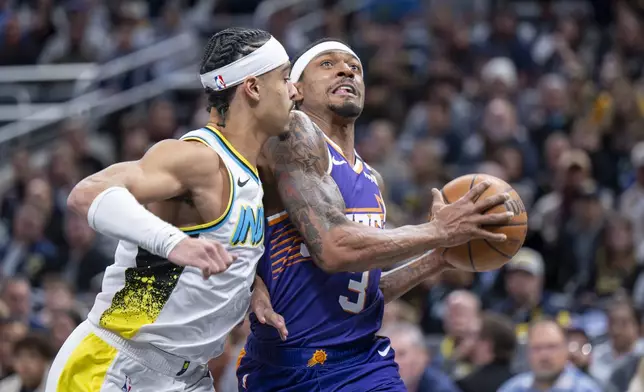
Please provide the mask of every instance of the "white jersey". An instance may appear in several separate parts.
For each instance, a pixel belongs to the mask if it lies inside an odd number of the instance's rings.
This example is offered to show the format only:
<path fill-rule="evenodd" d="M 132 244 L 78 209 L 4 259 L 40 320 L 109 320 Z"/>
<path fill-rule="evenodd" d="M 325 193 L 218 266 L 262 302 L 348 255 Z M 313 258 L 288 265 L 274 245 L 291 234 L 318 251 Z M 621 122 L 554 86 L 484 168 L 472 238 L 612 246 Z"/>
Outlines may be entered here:
<path fill-rule="evenodd" d="M 88 318 L 95 325 L 109 330 L 131 341 L 149 344 L 191 362 L 203 363 L 223 353 L 226 336 L 244 318 L 249 306 L 251 293 L 250 289 L 255 276 L 256 266 L 264 251 L 264 213 L 262 201 L 263 193 L 257 170 L 240 155 L 216 129 L 208 127 L 189 132 L 181 139 L 199 141 L 214 149 L 228 168 L 231 193 L 225 213 L 215 221 L 181 229 L 192 236 L 219 241 L 231 253 L 238 257 L 228 270 L 204 280 L 200 270 L 193 267 L 181 267 L 125 241 L 120 241 L 115 254 L 115 263 L 107 268 L 103 280 L 102 291 L 98 296 Z"/>

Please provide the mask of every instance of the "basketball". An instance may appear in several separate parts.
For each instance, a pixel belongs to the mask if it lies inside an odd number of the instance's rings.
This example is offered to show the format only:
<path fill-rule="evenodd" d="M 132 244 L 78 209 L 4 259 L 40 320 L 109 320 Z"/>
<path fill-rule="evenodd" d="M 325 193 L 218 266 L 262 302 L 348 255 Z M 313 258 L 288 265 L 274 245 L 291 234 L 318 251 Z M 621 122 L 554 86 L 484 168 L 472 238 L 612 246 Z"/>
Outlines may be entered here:
<path fill-rule="evenodd" d="M 443 255 L 448 263 L 457 268 L 468 271 L 481 272 L 497 269 L 509 262 L 522 246 L 526 238 L 528 225 L 528 216 L 524 205 L 518 193 L 506 182 L 496 177 L 484 174 L 470 174 L 455 179 L 445 185 L 441 191 L 446 203 L 454 202 L 466 194 L 470 189 L 484 180 L 488 180 L 491 184 L 488 189 L 479 197 L 484 199 L 494 195 L 507 192 L 511 197 L 503 205 L 499 205 L 485 212 L 488 213 L 502 213 L 506 211 L 515 212 L 511 220 L 507 224 L 482 226 L 485 229 L 497 233 L 502 233 L 507 236 L 507 240 L 503 242 L 492 242 L 485 239 L 477 239 L 455 247 L 438 249 Z"/>

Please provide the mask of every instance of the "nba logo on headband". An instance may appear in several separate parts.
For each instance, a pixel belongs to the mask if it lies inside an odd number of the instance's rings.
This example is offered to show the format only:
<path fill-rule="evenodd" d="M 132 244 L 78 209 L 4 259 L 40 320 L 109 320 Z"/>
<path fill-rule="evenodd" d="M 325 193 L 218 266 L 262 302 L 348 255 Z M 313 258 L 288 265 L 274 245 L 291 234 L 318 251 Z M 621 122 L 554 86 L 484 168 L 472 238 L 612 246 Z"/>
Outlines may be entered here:
<path fill-rule="evenodd" d="M 222 76 L 220 75 L 216 75 L 213 80 L 217 88 L 214 90 L 218 90 L 217 91 L 226 89 L 226 84 L 224 81 Z"/>

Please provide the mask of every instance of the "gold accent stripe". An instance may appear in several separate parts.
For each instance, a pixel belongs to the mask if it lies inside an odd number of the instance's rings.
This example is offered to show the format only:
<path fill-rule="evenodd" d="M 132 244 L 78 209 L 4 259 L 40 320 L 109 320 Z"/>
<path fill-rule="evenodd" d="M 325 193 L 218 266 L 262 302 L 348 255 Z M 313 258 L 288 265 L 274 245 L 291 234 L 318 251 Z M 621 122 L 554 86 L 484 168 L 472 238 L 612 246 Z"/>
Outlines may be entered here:
<path fill-rule="evenodd" d="M 257 168 L 248 162 L 248 160 L 232 146 L 229 141 L 225 138 L 221 132 L 212 126 L 209 125 L 205 127 L 214 134 L 234 156 L 254 174 L 259 180 L 259 174 Z"/>
<path fill-rule="evenodd" d="M 226 209 L 222 215 L 216 219 L 212 221 L 202 224 L 185 227 L 181 227 L 180 230 L 187 232 L 202 230 L 211 228 L 222 222 L 227 218 L 231 211 L 234 199 L 235 187 L 232 171 L 226 166 L 228 173 L 229 180 L 230 186 L 229 198 Z"/>

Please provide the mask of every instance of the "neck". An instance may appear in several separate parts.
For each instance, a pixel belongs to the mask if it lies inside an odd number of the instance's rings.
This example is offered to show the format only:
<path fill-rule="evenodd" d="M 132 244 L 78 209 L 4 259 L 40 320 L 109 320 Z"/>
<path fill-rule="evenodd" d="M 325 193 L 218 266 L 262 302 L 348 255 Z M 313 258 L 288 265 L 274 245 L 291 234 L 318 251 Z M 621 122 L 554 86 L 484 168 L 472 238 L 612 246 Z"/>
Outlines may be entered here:
<path fill-rule="evenodd" d="M 267 132 L 261 132 L 262 126 L 253 116 L 230 116 L 225 120 L 225 127 L 216 125 L 222 122 L 215 113 L 211 113 L 208 125 L 216 128 L 241 155 L 252 165 L 256 167 L 261 148 L 269 136 Z"/>
<path fill-rule="evenodd" d="M 534 385 L 535 389 L 539 391 L 545 391 L 550 390 L 553 386 L 555 381 L 541 381 L 535 380 Z"/>
<path fill-rule="evenodd" d="M 620 357 L 628 354 L 632 352 L 636 343 L 635 341 L 629 345 L 622 347 L 617 347 L 613 346 L 613 350 L 614 354 L 616 357 Z"/>
<path fill-rule="evenodd" d="M 311 119 L 324 133 L 328 137 L 341 148 L 347 160 L 352 166 L 355 162 L 355 155 L 354 151 L 355 145 L 355 119 L 351 119 L 340 117 L 329 111 L 328 110 L 322 115 L 313 111 L 303 110 Z"/>

